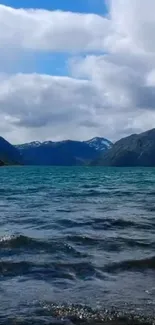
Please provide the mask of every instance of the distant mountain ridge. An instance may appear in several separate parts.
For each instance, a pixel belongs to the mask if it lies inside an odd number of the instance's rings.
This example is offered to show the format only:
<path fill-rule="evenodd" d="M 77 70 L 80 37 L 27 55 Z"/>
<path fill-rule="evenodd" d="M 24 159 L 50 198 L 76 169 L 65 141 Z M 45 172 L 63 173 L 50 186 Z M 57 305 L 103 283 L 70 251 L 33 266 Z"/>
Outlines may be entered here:
<path fill-rule="evenodd" d="M 87 141 L 83 141 L 65 140 L 56 142 L 50 141 L 41 142 L 37 141 L 32 142 L 19 145 L 16 145 L 16 147 L 19 151 L 22 157 L 25 164 L 36 165 L 55 165 L 62 166 L 83 165 L 92 160 L 98 157 L 100 153 L 109 149 L 113 145 L 110 141 L 104 138 L 97 137 Z"/>
<path fill-rule="evenodd" d="M 52 145 L 57 144 L 57 145 L 62 143 L 66 143 L 70 141 L 77 143 L 77 142 L 81 143 L 85 143 L 89 145 L 92 148 L 96 149 L 97 151 L 101 151 L 106 150 L 112 147 L 113 143 L 109 140 L 101 137 L 95 137 L 91 139 L 86 141 L 67 140 L 57 141 L 58 142 L 50 141 L 52 140 L 42 142 L 38 141 L 35 141 L 27 143 L 16 145 L 16 148 L 20 149 L 24 149 L 30 147 L 37 147 L 45 145 Z"/>
<path fill-rule="evenodd" d="M 14 146 L 4 139 L 5 138 L 0 137 L 0 166 L 7 165 L 39 165 L 72 166 L 77 165 L 100 166 L 132 167 L 138 166 L 149 167 L 155 167 L 155 128 L 139 134 L 133 134 L 120 140 L 113 144 L 107 139 L 98 137 L 85 141 L 80 141 L 66 140 L 57 142 L 49 141 L 42 142 L 36 141 Z"/>

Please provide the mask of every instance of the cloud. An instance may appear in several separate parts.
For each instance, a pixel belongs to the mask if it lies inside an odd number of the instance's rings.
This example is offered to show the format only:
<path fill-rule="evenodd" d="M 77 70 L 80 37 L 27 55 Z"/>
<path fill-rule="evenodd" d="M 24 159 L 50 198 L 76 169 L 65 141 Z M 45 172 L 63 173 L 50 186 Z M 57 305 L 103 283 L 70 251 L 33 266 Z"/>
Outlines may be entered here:
<path fill-rule="evenodd" d="M 51 11 L 40 9 L 16 9 L 2 5 L 0 5 L 0 43 L 1 51 L 3 48 L 15 50 L 62 51 L 78 52 L 95 51 L 106 51 L 110 52 L 127 51 L 131 53 L 136 50 L 140 53 L 145 51 L 154 52 L 155 48 L 155 42 L 153 41 L 155 33 L 155 22 L 154 18 L 155 6 L 154 0 L 149 0 L 149 4 L 146 0 L 106 0 L 109 5 L 109 14 L 105 16 L 94 14 L 86 14 L 58 11 Z"/>
<path fill-rule="evenodd" d="M 97 15 L 83 14 L 56 11 L 15 9 L 0 5 L 0 44 L 9 56 L 9 48 L 15 48 L 18 54 L 28 50 L 33 51 L 62 51 L 75 52 L 74 58 L 68 62 L 70 77 L 63 77 L 32 74 L 1 75 L 0 82 L 0 127 L 3 121 L 3 133 L 10 140 L 17 143 L 28 140 L 38 139 L 38 140 L 71 138 L 78 139 L 86 139 L 96 135 L 108 137 L 112 140 L 116 140 L 123 136 L 155 127 L 155 22 L 154 18 L 155 6 L 154 0 L 149 0 L 149 3 L 144 0 L 109 0 L 110 4 L 108 18 Z M 90 55 L 89 51 L 99 51 L 104 53 Z M 84 51 L 89 52 L 84 56 L 80 53 Z"/>
<path fill-rule="evenodd" d="M 70 67 L 72 71 L 72 75 L 78 77 L 84 77 L 89 79 L 93 81 L 94 85 L 99 89 L 102 94 L 102 98 L 109 108 L 118 109 L 129 109 L 130 111 L 133 109 L 155 109 L 155 89 L 153 84 L 155 75 L 153 69 L 155 62 L 152 56 L 147 54 L 143 55 L 132 54 L 132 55 L 125 56 L 120 53 L 115 54 L 111 52 L 111 54 L 99 56 L 91 55 L 93 56 L 86 56 L 86 58 L 77 58 L 70 61 Z"/>
<path fill-rule="evenodd" d="M 19 49 L 26 50 L 51 51 L 84 51 L 99 50 L 103 49 L 104 38 L 107 34 L 110 26 L 109 24 L 109 20 L 98 15 L 92 14 L 86 14 L 58 11 L 53 11 L 34 9 L 14 9 L 0 4 L 0 45 L 1 49 L 6 48 L 15 50 Z"/>
<path fill-rule="evenodd" d="M 155 8 L 155 4 L 154 0 L 148 0 L 150 1 L 142 0 L 109 0 L 110 6 L 110 19 L 113 26 L 114 33 L 112 39 L 117 41 L 113 44 L 117 48 L 122 46 L 127 47 L 132 52 L 135 48 L 139 51 L 144 51 L 155 52 L 154 34 L 155 36 L 155 21 L 154 16 Z"/>
<path fill-rule="evenodd" d="M 79 128 L 87 129 L 100 125 L 96 119 L 96 108 L 100 106 L 100 102 L 98 90 L 94 88 L 91 81 L 81 80 L 65 77 L 56 77 L 44 75 L 30 74 L 31 75 L 18 74 L 13 76 L 5 75 L 1 76 L 0 83 L 0 115 L 6 115 L 6 121 L 14 127 L 18 128 L 19 132 L 24 129 L 28 129 L 30 133 L 36 132 L 40 138 L 40 129 L 44 130 L 47 128 L 48 132 L 42 132 L 49 137 L 60 137 L 61 139 L 70 137 L 79 138 Z"/>
<path fill-rule="evenodd" d="M 74 78 L 62 77 L 56 77 L 44 75 L 31 74 L 29 75 L 20 74 L 10 76 L 9 75 L 1 76 L 0 83 L 0 119 L 3 124 L 4 133 L 8 139 L 16 143 L 36 139 L 42 140 L 51 139 L 57 140 L 70 138 L 77 139 L 87 139 L 95 135 L 106 136 L 113 140 L 129 133 L 131 130 L 138 131 L 142 129 L 151 127 L 155 121 L 155 113 L 153 110 L 149 117 L 146 109 L 136 110 L 134 108 L 128 110 L 128 106 L 115 104 L 114 99 L 106 95 L 104 88 L 102 93 L 99 84 L 91 80 L 79 80 Z"/>

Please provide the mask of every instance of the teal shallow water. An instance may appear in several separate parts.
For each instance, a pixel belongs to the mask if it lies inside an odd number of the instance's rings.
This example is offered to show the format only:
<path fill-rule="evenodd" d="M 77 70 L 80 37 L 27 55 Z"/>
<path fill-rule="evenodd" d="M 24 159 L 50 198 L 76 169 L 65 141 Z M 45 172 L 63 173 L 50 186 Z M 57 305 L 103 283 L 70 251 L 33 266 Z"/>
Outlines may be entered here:
<path fill-rule="evenodd" d="M 130 322 L 130 318 L 135 317 L 145 323 L 147 319 L 150 323 L 154 317 L 155 291 L 155 284 L 154 280 L 155 266 L 155 169 L 88 168 L 24 167 L 0 168 L 0 295 L 1 299 L 0 310 L 0 323 L 19 322 L 26 324 L 64 322 L 71 323 L 89 322 L 104 323 L 110 321 L 119 322 L 121 315 L 125 315 L 124 324 Z M 135 324 L 135 320 L 131 319 L 131 324 Z"/>

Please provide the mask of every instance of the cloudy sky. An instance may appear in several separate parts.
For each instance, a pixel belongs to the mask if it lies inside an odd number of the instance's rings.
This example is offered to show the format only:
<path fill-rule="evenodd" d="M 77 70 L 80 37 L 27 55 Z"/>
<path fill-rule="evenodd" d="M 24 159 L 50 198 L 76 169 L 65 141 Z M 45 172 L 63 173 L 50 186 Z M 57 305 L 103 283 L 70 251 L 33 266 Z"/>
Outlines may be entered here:
<path fill-rule="evenodd" d="M 0 134 L 12 143 L 20 143 L 33 140 L 88 139 L 95 136 L 104 136 L 114 141 L 131 133 L 139 132 L 155 127 L 155 0 L 40 0 L 0 0 L 0 11 Z"/>

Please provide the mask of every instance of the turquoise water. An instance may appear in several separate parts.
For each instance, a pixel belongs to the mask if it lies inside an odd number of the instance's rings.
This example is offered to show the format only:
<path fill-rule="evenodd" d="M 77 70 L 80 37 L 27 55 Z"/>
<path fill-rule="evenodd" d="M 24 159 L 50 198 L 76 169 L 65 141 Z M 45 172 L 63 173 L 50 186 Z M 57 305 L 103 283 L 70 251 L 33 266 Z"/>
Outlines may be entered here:
<path fill-rule="evenodd" d="M 71 323 L 75 324 L 88 323 L 107 323 L 110 318 L 112 322 L 120 324 L 137 324 L 135 319 L 151 323 L 154 318 L 155 292 L 155 252 L 155 169 L 92 168 L 20 167 L 7 167 L 0 169 L 0 291 L 1 298 L 0 311 L 0 323 L 40 324 Z M 123 314 L 124 319 L 120 320 Z"/>

